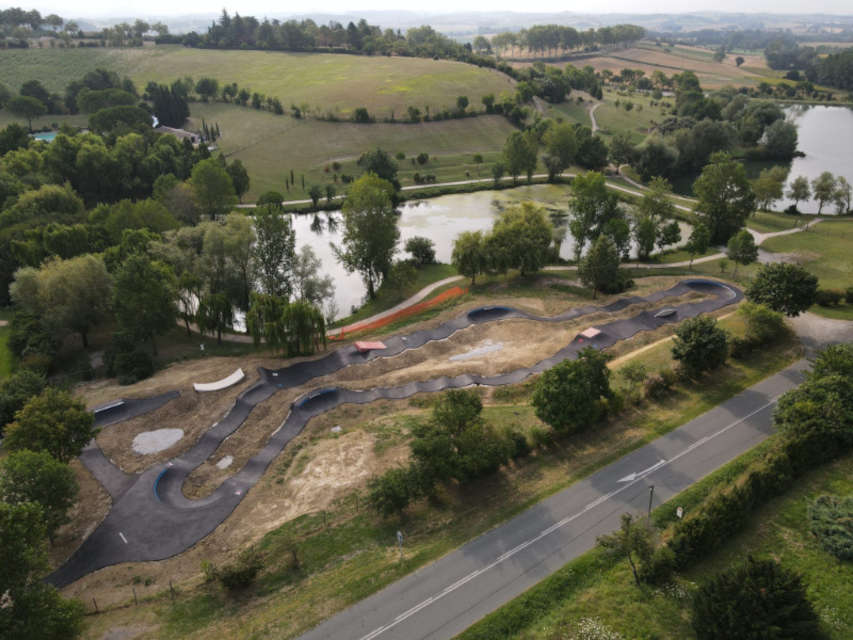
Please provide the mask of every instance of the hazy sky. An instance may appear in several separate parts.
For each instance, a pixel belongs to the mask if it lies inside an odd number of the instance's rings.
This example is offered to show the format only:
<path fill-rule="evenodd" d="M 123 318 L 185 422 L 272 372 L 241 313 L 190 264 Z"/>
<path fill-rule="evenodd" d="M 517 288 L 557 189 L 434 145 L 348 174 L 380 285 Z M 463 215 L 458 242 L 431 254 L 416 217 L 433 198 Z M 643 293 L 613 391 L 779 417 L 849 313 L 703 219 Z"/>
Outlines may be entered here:
<path fill-rule="evenodd" d="M 417 10 L 421 8 L 390 0 L 310 0 L 296 5 L 273 0 L 247 0 L 239 3 L 210 0 L 184 0 L 178 3 L 171 0 L 132 0 L 118 3 L 113 0 L 82 0 L 72 3 L 65 1 L 32 2 L 17 0 L 12 4 L 0 2 L 0 7 L 17 6 L 37 9 L 43 13 L 57 13 L 65 17 L 102 17 L 148 15 L 181 15 L 218 12 L 225 6 L 232 14 L 235 10 L 244 15 L 280 15 L 293 12 L 304 13 L 318 12 L 329 13 L 342 12 L 355 13 L 366 10 Z M 638 13 L 711 11 L 793 13 L 822 13 L 853 14 L 853 3 L 849 0 L 815 0 L 806 4 L 800 0 L 660 0 L 609 0 L 597 3 L 557 0 L 527 0 L 523 5 L 524 10 L 530 12 L 549 12 L 572 11 L 582 13 Z M 518 11 L 520 4 L 506 0 L 433 0 L 428 4 L 431 12 L 471 11 Z"/>

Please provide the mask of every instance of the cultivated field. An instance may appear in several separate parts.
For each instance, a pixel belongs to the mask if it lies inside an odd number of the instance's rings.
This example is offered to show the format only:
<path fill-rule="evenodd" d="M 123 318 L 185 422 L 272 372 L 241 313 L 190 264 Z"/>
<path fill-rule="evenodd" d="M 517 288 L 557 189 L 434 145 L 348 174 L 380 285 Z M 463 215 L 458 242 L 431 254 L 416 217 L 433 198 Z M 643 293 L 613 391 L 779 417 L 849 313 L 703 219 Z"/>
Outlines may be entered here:
<path fill-rule="evenodd" d="M 489 176 L 488 163 L 494 162 L 512 128 L 508 121 L 500 115 L 415 124 L 358 124 L 298 119 L 221 103 L 212 104 L 192 103 L 190 129 L 200 128 L 202 119 L 209 123 L 218 122 L 222 136 L 216 143 L 230 159 L 239 158 L 246 165 L 252 180 L 251 189 L 245 200 L 250 201 L 269 189 L 282 191 L 288 200 L 307 197 L 301 187 L 300 175 L 304 175 L 306 188 L 313 184 L 333 184 L 333 171 L 326 172 L 325 168 L 335 161 L 342 163 L 340 173 L 359 176 L 362 170 L 354 163 L 363 152 L 379 146 L 393 155 L 402 152 L 407 158 L 399 162 L 402 184 L 412 184 L 411 175 L 416 172 L 436 175 L 438 181 L 465 178 L 465 171 L 477 178 L 477 170 L 485 177 Z M 412 165 L 411 158 L 422 152 L 429 153 L 430 159 L 426 165 Z M 284 192 L 285 177 L 292 168 L 295 174 L 296 187 Z M 483 154 L 485 163 L 480 167 L 472 161 L 475 153 Z M 344 185 L 337 183 L 337 191 L 341 191 Z"/>
<path fill-rule="evenodd" d="M 389 116 L 392 109 L 399 118 L 409 105 L 433 111 L 454 106 L 458 95 L 468 95 L 472 105 L 480 106 L 480 97 L 488 93 L 511 91 L 513 81 L 502 73 L 454 61 L 396 57 L 371 57 L 336 54 L 200 50 L 173 45 L 130 49 L 56 49 L 0 50 L 0 82 L 15 90 L 26 80 L 39 79 L 49 90 L 61 93 L 70 80 L 80 77 L 90 70 L 102 67 L 131 77 L 142 90 L 148 81 L 167 83 L 188 75 L 196 79 L 205 76 L 215 77 L 222 83 L 236 82 L 242 87 L 278 98 L 288 107 L 291 103 L 347 115 L 354 108 L 363 106 L 379 117 Z"/>
<path fill-rule="evenodd" d="M 707 89 L 714 89 L 727 85 L 744 86 L 754 86 L 763 81 L 772 81 L 776 74 L 767 67 L 762 55 L 743 55 L 745 62 L 739 69 L 735 63 L 736 55 L 728 55 L 720 64 L 712 60 L 713 51 L 696 47 L 658 47 L 652 44 L 640 43 L 637 47 L 615 51 L 604 55 L 567 61 L 579 67 L 590 65 L 598 71 L 609 70 L 617 75 L 623 68 L 641 69 L 649 76 L 656 71 L 661 71 L 669 76 L 684 70 L 691 70 L 696 73 L 703 87 Z"/>

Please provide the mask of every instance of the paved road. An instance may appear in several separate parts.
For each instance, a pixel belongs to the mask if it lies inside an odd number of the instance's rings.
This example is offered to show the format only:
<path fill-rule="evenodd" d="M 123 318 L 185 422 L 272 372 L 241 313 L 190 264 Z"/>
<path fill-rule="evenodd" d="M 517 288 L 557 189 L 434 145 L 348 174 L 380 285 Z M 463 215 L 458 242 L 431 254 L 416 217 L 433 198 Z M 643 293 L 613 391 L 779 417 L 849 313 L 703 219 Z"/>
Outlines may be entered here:
<path fill-rule="evenodd" d="M 637 450 L 435 562 L 339 614 L 302 636 L 301 640 L 447 640 L 594 546 L 596 537 L 618 528 L 622 512 L 644 512 L 648 507 L 650 485 L 654 485 L 654 506 L 661 504 L 717 468 L 758 444 L 771 432 L 771 416 L 776 397 L 800 383 L 806 362 L 801 361 L 765 380 L 678 429 Z"/>

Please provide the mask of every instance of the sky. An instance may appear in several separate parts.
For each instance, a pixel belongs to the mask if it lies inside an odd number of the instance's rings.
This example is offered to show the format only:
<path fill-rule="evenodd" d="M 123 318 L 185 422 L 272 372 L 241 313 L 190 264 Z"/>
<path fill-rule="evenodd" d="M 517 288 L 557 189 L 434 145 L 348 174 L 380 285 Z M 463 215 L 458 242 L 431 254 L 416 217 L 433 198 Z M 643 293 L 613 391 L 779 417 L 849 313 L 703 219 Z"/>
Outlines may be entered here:
<path fill-rule="evenodd" d="M 170 0 L 128 0 L 118 3 L 113 0 L 79 0 L 73 3 L 65 1 L 31 2 L 20 0 L 10 4 L 0 2 L 0 8 L 15 6 L 37 9 L 44 14 L 56 13 L 64 17 L 171 16 L 199 13 L 219 13 L 224 6 L 231 13 L 236 11 L 243 15 L 280 15 L 290 13 L 356 13 L 368 10 L 386 10 L 397 11 L 417 8 L 389 0 L 306 0 L 298 5 L 284 4 L 277 0 L 245 0 L 236 4 L 209 0 L 184 0 L 177 2 Z M 559 0 L 527 0 L 523 6 L 526 12 L 630 13 L 678 13 L 700 11 L 790 13 L 816 13 L 853 14 L 853 2 L 849 0 L 814 0 L 806 4 L 799 0 L 642 0 L 609 0 L 599 3 Z M 431 12 L 478 11 L 518 11 L 519 3 L 508 0 L 431 0 L 428 7 Z"/>

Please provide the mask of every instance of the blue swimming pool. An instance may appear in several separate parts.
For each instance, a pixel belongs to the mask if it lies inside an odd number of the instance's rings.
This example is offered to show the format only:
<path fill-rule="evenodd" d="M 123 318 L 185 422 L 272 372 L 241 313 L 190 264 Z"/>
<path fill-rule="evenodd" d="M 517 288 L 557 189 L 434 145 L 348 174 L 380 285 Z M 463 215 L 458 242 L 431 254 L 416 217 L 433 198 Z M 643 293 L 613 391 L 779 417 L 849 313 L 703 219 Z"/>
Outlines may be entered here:
<path fill-rule="evenodd" d="M 42 132 L 31 134 L 33 138 L 37 140 L 41 140 L 49 142 L 53 141 L 57 135 L 57 132 L 53 131 L 47 132 Z"/>

